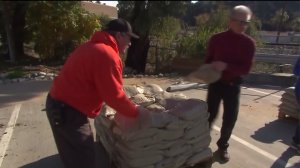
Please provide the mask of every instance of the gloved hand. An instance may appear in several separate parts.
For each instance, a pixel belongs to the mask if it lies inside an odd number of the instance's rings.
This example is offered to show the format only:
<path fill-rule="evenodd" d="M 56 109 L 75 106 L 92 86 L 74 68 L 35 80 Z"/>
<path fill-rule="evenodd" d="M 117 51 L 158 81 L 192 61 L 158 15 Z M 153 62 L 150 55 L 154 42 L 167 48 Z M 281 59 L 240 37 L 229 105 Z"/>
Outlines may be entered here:
<path fill-rule="evenodd" d="M 116 124 L 122 131 L 123 132 L 128 133 L 133 132 L 139 129 L 139 121 L 138 117 L 129 117 L 122 114 L 118 112 L 117 112 L 114 117 L 114 120 Z"/>
<path fill-rule="evenodd" d="M 165 112 L 153 112 L 141 106 L 137 106 L 138 112 L 138 116 L 135 118 L 129 117 L 124 115 L 120 113 L 116 113 L 115 116 L 115 121 L 118 126 L 122 131 L 127 133 L 136 131 L 140 129 L 150 128 L 151 127 L 160 128 L 166 126 L 171 120 L 172 116 Z"/>
<path fill-rule="evenodd" d="M 141 130 L 142 129 L 147 128 L 151 126 L 151 111 L 150 111 L 142 106 L 138 105 L 138 111 L 139 113 L 138 118 Z"/>
<path fill-rule="evenodd" d="M 139 129 L 141 129 L 151 127 L 152 123 L 152 116 L 150 111 L 143 107 L 139 105 L 137 105 L 138 112 L 138 116 L 134 118 L 135 117 L 129 117 L 117 112 L 114 118 L 115 122 L 120 129 L 124 132 L 128 133 L 136 131 Z"/>

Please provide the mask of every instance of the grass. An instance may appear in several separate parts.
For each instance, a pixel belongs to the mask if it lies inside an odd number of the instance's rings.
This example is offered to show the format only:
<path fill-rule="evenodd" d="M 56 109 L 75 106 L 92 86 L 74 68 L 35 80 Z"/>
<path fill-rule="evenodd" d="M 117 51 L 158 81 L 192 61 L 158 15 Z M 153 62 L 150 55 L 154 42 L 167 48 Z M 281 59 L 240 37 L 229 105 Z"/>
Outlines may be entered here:
<path fill-rule="evenodd" d="M 11 71 L 9 71 L 7 76 L 5 77 L 9 79 L 21 78 L 25 76 L 25 75 L 24 71 L 20 68 L 16 68 Z"/>

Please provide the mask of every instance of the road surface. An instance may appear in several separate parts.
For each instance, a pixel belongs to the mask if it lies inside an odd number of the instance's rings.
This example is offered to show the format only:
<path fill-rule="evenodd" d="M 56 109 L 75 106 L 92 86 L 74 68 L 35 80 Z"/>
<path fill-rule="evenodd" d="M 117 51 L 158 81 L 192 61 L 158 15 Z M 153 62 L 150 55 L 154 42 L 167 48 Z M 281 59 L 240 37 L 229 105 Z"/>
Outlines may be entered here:
<path fill-rule="evenodd" d="M 229 152 L 231 156 L 231 160 L 226 163 L 219 162 L 218 159 L 214 159 L 212 167 L 217 168 L 281 168 L 288 167 L 300 168 L 300 156 L 293 150 L 289 146 L 296 127 L 297 121 L 291 118 L 281 119 L 277 118 L 281 95 L 283 94 L 282 88 L 266 86 L 251 86 L 243 85 L 241 97 L 239 117 L 229 143 L 230 143 Z M 50 127 L 44 110 L 45 106 L 45 99 L 48 91 L 51 85 L 51 81 L 27 81 L 27 82 L 4 84 L 0 84 L 0 168 L 63 168 L 59 158 Z M 159 84 L 165 89 L 172 84 L 173 80 L 161 78 L 157 79 L 142 78 L 136 79 L 125 79 L 125 84 L 154 83 Z M 219 137 L 219 132 L 222 115 L 222 108 L 220 108 L 220 113 L 211 133 L 212 141 L 210 146 L 214 152 L 217 149 L 215 144 Z M 180 92 L 191 98 L 199 98 L 205 100 L 207 89 L 194 89 Z M 93 127 L 93 120 L 91 120 L 92 125 Z"/>

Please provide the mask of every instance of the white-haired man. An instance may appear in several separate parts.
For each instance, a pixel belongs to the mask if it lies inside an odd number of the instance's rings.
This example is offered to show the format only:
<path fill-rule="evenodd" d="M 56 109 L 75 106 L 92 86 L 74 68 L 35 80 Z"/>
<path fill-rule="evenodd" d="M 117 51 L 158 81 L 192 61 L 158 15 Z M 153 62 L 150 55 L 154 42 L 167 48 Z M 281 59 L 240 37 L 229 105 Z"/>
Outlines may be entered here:
<path fill-rule="evenodd" d="M 245 32 L 249 25 L 252 14 L 251 10 L 248 7 L 241 5 L 234 7 L 230 13 L 229 28 L 227 31 L 216 34 L 212 36 L 209 42 L 205 63 L 213 65 L 211 66 L 222 73 L 220 80 L 209 85 L 207 97 L 208 111 L 210 113 L 209 122 L 211 127 L 218 113 L 221 100 L 223 100 L 224 113 L 223 114 L 223 120 L 220 139 L 217 142 L 218 149 L 217 152 L 223 161 L 228 161 L 230 157 L 227 151 L 229 145 L 228 143 L 238 115 L 240 94 L 240 85 L 242 82 L 242 76 L 248 74 L 252 65 L 255 52 L 255 42 L 252 38 L 245 34 Z"/>

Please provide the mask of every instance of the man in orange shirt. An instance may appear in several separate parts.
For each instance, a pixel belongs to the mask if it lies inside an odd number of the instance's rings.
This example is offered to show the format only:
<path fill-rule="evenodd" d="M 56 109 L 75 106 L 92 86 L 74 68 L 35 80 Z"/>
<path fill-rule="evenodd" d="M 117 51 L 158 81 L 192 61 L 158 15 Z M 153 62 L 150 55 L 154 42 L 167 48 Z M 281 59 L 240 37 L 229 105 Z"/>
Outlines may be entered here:
<path fill-rule="evenodd" d="M 131 126 L 141 121 L 142 116 L 146 116 L 147 110 L 141 110 L 132 102 L 128 98 L 123 90 L 122 71 L 122 62 L 118 53 L 125 53 L 126 49 L 130 46 L 131 37 L 138 38 L 132 31 L 130 24 L 126 20 L 120 19 L 116 19 L 109 22 L 106 28 L 102 31 L 95 32 L 89 41 L 83 44 L 73 51 L 67 60 L 59 74 L 55 79 L 47 98 L 46 105 L 47 114 L 61 159 L 66 168 L 81 168 L 85 167 L 90 168 L 95 168 L 95 153 L 93 136 L 90 124 L 88 118 L 95 118 L 99 113 L 104 102 L 117 111 L 121 119 L 128 118 L 120 122 L 125 129 L 130 129 Z"/>

